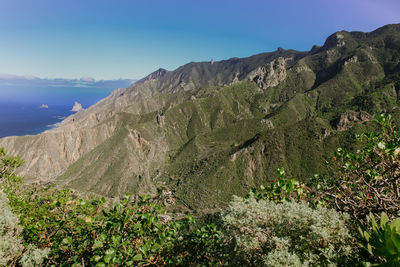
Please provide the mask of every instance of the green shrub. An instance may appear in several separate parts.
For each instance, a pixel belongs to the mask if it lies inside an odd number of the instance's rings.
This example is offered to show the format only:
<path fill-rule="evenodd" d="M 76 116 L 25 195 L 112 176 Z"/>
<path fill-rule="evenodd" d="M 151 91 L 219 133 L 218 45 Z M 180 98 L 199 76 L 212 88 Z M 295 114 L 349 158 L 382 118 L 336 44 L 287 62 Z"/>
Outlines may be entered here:
<path fill-rule="evenodd" d="M 0 184 L 1 188 L 9 194 L 18 189 L 19 185 L 22 181 L 20 177 L 15 174 L 16 169 L 20 166 L 21 166 L 23 162 L 19 157 L 15 157 L 7 155 L 7 151 L 4 149 L 0 147 Z"/>
<path fill-rule="evenodd" d="M 368 225 L 363 229 L 359 229 L 364 242 L 363 242 L 362 246 L 373 256 L 376 262 L 376 265 L 383 266 L 400 266 L 400 218 L 395 219 L 390 224 L 388 221 L 388 217 L 384 212 L 381 216 L 379 224 L 377 223 L 373 214 L 370 214 L 367 218 Z"/>
<path fill-rule="evenodd" d="M 4 193 L 0 193 L 0 266 L 10 265 L 11 263 L 15 263 L 22 253 L 23 249 L 23 246 L 19 237 L 19 236 L 22 231 L 21 227 L 18 224 L 18 218 L 12 213 L 10 208 L 8 204 L 8 199 Z"/>
<path fill-rule="evenodd" d="M 291 201 L 298 201 L 303 200 L 315 205 L 327 206 L 330 200 L 330 196 L 325 194 L 320 191 L 324 186 L 321 182 L 321 178 L 317 175 L 315 175 L 308 184 L 302 183 L 295 179 L 291 179 L 286 176 L 284 168 L 279 168 L 276 173 L 277 173 L 278 179 L 271 183 L 266 186 L 260 186 L 260 189 L 254 188 L 252 189 L 249 195 L 246 196 L 247 199 L 251 194 L 258 200 L 266 200 L 273 201 L 277 203 L 281 203 Z"/>
<path fill-rule="evenodd" d="M 223 230 L 215 224 L 206 224 L 197 229 L 189 232 L 182 236 L 182 239 L 176 245 L 173 251 L 176 258 L 174 262 L 182 266 L 223 266 L 229 264 L 229 256 L 230 248 L 226 242 Z"/>
<path fill-rule="evenodd" d="M 296 200 L 305 200 L 306 196 L 307 189 L 305 184 L 301 183 L 295 179 L 288 179 L 285 175 L 285 171 L 283 168 L 279 168 L 277 171 L 278 178 L 277 181 L 271 183 L 266 186 L 262 186 L 258 189 L 253 188 L 248 196 L 245 197 L 249 198 L 251 193 L 257 200 L 265 199 L 263 200 L 270 200 L 279 203 Z"/>
<path fill-rule="evenodd" d="M 98 266 L 138 266 L 179 265 L 183 266 L 194 265 L 223 265 L 226 261 L 226 248 L 221 230 L 216 226 L 212 224 L 205 225 L 192 231 L 189 229 L 194 222 L 193 218 L 172 219 L 166 222 L 160 219 L 160 215 L 164 214 L 163 209 L 150 201 L 149 197 L 143 197 L 136 203 L 132 203 L 128 196 L 112 207 L 108 208 L 104 199 L 90 201 L 78 198 L 71 190 L 55 190 L 50 188 L 36 191 L 14 194 L 12 200 L 14 211 L 19 214 L 23 227 L 22 235 L 26 241 L 40 247 L 48 247 L 50 251 L 46 265 L 77 266 L 83 265 Z M 32 259 L 38 254 L 30 253 Z M 26 257 L 22 259 L 28 261 Z"/>
<path fill-rule="evenodd" d="M 247 200 L 236 196 L 223 216 L 224 224 L 235 245 L 237 257 L 237 264 L 254 265 L 258 266 L 268 263 L 284 262 L 284 258 L 291 254 L 288 260 L 310 266 L 332 266 L 343 263 L 352 251 L 351 244 L 352 238 L 346 225 L 347 215 L 339 213 L 334 210 L 321 207 L 312 208 L 305 202 L 293 202 L 276 203 L 272 201 L 258 200 L 252 195 Z"/>
<path fill-rule="evenodd" d="M 380 132 L 365 133 L 357 137 L 358 142 L 362 147 L 354 153 L 338 148 L 334 159 L 339 167 L 339 177 L 331 177 L 332 186 L 325 192 L 334 198 L 334 205 L 338 210 L 346 212 L 358 219 L 363 220 L 370 213 L 377 215 L 384 211 L 392 219 L 400 214 L 400 199 L 399 194 L 400 178 L 400 134 L 395 128 L 390 115 L 385 114 L 383 115 L 377 115 L 375 120 L 381 128 Z"/>
<path fill-rule="evenodd" d="M 39 266 L 47 256 L 49 252 L 48 249 L 41 250 L 32 245 L 28 245 L 25 249 L 21 235 L 22 229 L 19 225 L 17 216 L 13 214 L 9 205 L 6 195 L 2 192 L 0 192 L 0 266 L 14 266 L 18 262 L 23 266 Z"/>
<path fill-rule="evenodd" d="M 11 176 L 15 175 L 15 171 L 17 167 L 21 166 L 23 162 L 19 157 L 15 157 L 7 155 L 7 151 L 3 148 L 0 148 L 0 179 Z"/>
<path fill-rule="evenodd" d="M 59 265 L 83 265 L 110 266 L 123 264 L 128 266 L 151 265 L 163 264 L 168 261 L 169 252 L 177 240 L 184 220 L 178 221 L 162 222 L 157 215 L 164 214 L 161 208 L 149 202 L 149 198 L 143 198 L 137 203 L 131 203 L 127 197 L 109 209 L 105 205 L 105 199 L 88 201 L 77 197 L 69 190 L 55 190 L 50 192 L 45 191 L 34 195 L 29 195 L 14 199 L 13 208 L 19 214 L 21 222 L 24 227 L 23 236 L 26 241 L 41 247 L 50 247 L 50 251 L 48 263 Z"/>
<path fill-rule="evenodd" d="M 271 252 L 264 256 L 263 257 L 263 262 L 265 266 L 284 267 L 305 267 L 309 265 L 306 263 L 302 263 L 299 257 L 295 254 L 291 253 L 286 249 L 281 249 L 279 250 L 275 250 Z"/>
<path fill-rule="evenodd" d="M 18 262 L 24 266 L 37 266 L 48 255 L 45 265 L 68 266 L 123 266 L 194 265 L 223 265 L 226 261 L 226 249 L 221 229 L 212 224 L 203 225 L 199 229 L 191 230 L 195 219 L 189 218 L 174 219 L 170 217 L 168 221 L 162 221 L 160 215 L 165 214 L 161 207 L 151 202 L 149 197 L 142 197 L 136 202 L 131 202 L 129 195 L 110 208 L 105 199 L 95 200 L 82 199 L 69 189 L 61 190 L 51 187 L 25 187 L 21 184 L 21 180 L 15 173 L 15 169 L 23 162 L 16 157 L 8 157 L 5 150 L 0 149 L 0 187 L 6 194 L 1 193 L 0 215 L 0 265 L 14 265 Z M 18 216 L 23 228 L 18 225 L 18 219 L 12 212 L 9 206 Z M 41 251 L 35 247 L 47 248 Z M 21 244 L 29 244 L 26 248 Z"/>

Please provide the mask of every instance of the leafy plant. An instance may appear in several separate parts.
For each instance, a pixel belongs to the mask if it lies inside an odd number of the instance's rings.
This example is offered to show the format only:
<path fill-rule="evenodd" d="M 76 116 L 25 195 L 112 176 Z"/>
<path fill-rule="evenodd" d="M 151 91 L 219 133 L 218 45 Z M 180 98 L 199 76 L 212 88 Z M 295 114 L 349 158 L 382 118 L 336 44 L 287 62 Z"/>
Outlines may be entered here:
<path fill-rule="evenodd" d="M 133 266 L 164 263 L 165 259 L 161 257 L 161 253 L 170 250 L 177 239 L 181 226 L 180 222 L 171 221 L 166 223 L 161 222 L 158 216 L 162 211 L 160 207 L 150 203 L 148 198 L 142 198 L 137 204 L 132 204 L 127 197 L 110 209 L 104 206 L 106 199 L 88 201 L 83 199 L 76 198 L 71 191 L 66 190 L 52 192 L 44 196 L 40 194 L 29 198 L 14 201 L 14 208 L 20 216 L 21 222 L 24 226 L 23 235 L 26 241 L 31 242 L 41 247 L 50 247 L 49 263 L 59 265 L 90 265 L 103 266 L 118 265 L 123 263 L 128 266 Z"/>
<path fill-rule="evenodd" d="M 201 264 L 212 265 L 223 265 L 227 260 L 227 251 L 222 230 L 214 224 L 203 225 L 198 229 L 190 230 L 195 221 L 192 217 L 162 220 L 165 213 L 161 206 L 152 203 L 150 197 L 144 195 L 134 203 L 129 196 L 125 196 L 122 200 L 111 207 L 104 198 L 90 200 L 81 198 L 70 189 L 59 190 L 53 187 L 24 187 L 20 179 L 15 173 L 15 168 L 22 163 L 18 158 L 8 157 L 5 150 L 0 150 L 3 166 L 1 174 L 1 187 L 6 194 L 1 193 L 0 197 L 9 209 L 0 208 L 9 215 L 0 216 L 0 260 L 0 264 L 15 265 L 18 258 L 23 266 L 36 266 L 43 258 L 49 256 L 44 265 L 67 266 L 139 266 L 180 265 L 184 266 Z M 1 233 L 2 228 L 11 230 L 11 236 Z M 19 221 L 23 228 L 18 225 L 18 218 L 11 212 L 11 208 L 19 216 Z M 14 256 L 2 259 L 2 252 Z M 3 221 L 13 226 L 1 227 Z M 23 239 L 27 245 L 26 249 L 21 244 Z M 2 244 L 2 237 L 8 237 Z M 13 253 L 9 252 L 11 248 L 15 248 Z"/>
<path fill-rule="evenodd" d="M 15 265 L 18 263 L 25 267 L 36 266 L 40 265 L 49 253 L 49 249 L 40 249 L 33 245 L 25 243 L 26 247 L 25 246 L 21 235 L 23 230 L 19 223 L 18 217 L 13 213 L 7 196 L 3 191 L 15 197 L 15 191 L 18 187 L 16 186 L 22 179 L 14 173 L 17 167 L 21 166 L 22 160 L 18 157 L 8 156 L 6 150 L 0 147 L 0 185 L 2 190 L 0 190 L 0 266 L 8 266 Z"/>
<path fill-rule="evenodd" d="M 350 213 L 354 218 L 363 219 L 370 213 L 378 214 L 384 212 L 391 218 L 395 217 L 400 211 L 400 136 L 399 132 L 395 130 L 393 122 L 389 114 L 377 115 L 375 120 L 381 128 L 381 132 L 376 132 L 366 133 L 356 137 L 362 147 L 354 153 L 338 148 L 334 158 L 339 167 L 339 177 L 334 177 L 332 185 L 327 194 L 333 197 L 335 206 L 338 210 Z"/>
<path fill-rule="evenodd" d="M 217 225 L 212 223 L 210 224 L 202 225 L 201 227 L 193 231 L 191 231 L 182 236 L 182 239 L 176 245 L 174 249 L 174 253 L 176 256 L 175 263 L 178 263 L 183 266 L 223 266 L 228 264 L 230 260 L 229 258 L 230 248 L 226 241 L 225 232 Z"/>
<path fill-rule="evenodd" d="M 327 206 L 327 204 L 330 199 L 328 195 L 321 193 L 320 190 L 324 188 L 324 184 L 321 182 L 321 178 L 316 174 L 311 181 L 307 184 L 301 182 L 296 179 L 286 177 L 286 174 L 284 168 L 279 168 L 276 172 L 278 176 L 277 181 L 272 182 L 266 186 L 262 186 L 258 189 L 255 188 L 251 189 L 250 193 L 245 197 L 248 198 L 251 196 L 259 200 L 269 200 L 278 203 L 303 200 L 316 205 Z"/>
<path fill-rule="evenodd" d="M 3 189 L 7 190 L 8 189 L 15 189 L 16 185 L 20 182 L 22 181 L 20 177 L 16 175 L 15 170 L 23 164 L 23 162 L 21 158 L 7 155 L 7 151 L 3 148 L 0 147 L 0 185 L 1 185 Z"/>
<path fill-rule="evenodd" d="M 295 200 L 305 199 L 306 195 L 306 188 L 305 184 L 301 183 L 295 179 L 290 179 L 286 178 L 284 168 L 280 168 L 277 170 L 278 180 L 271 183 L 266 186 L 261 186 L 259 190 L 253 188 L 250 193 L 250 194 L 245 197 L 248 198 L 251 196 L 261 201 L 261 199 L 274 201 L 280 203 Z"/>
<path fill-rule="evenodd" d="M 389 217 L 384 213 L 382 213 L 379 224 L 377 223 L 373 214 L 372 213 L 367 217 L 368 227 L 360 227 L 359 230 L 360 233 L 364 242 L 362 245 L 368 252 L 379 262 L 372 265 L 374 266 L 400 266 L 400 218 L 398 218 L 389 223 Z M 371 265 L 370 263 L 367 264 Z"/>
<path fill-rule="evenodd" d="M 49 253 L 49 249 L 39 249 L 35 246 L 30 244 L 25 247 L 23 244 L 23 240 L 21 235 L 22 231 L 22 227 L 19 224 L 18 218 L 12 211 L 6 195 L 2 192 L 0 192 L 0 266 L 11 266 L 15 265 L 19 262 L 23 267 L 36 266 L 40 265 Z"/>

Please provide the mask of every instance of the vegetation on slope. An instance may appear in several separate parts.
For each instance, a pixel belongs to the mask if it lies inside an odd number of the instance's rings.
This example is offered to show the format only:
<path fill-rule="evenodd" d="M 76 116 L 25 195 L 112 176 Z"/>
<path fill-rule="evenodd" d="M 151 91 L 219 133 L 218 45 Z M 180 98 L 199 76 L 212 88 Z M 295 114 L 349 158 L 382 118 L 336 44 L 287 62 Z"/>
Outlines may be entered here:
<path fill-rule="evenodd" d="M 92 107 L 69 118 L 57 129 L 38 136 L 12 137 L 0 140 L 0 144 L 16 155 L 20 154 L 29 163 L 20 168 L 26 178 L 53 182 L 86 192 L 91 192 L 108 197 L 122 198 L 126 194 L 171 195 L 178 210 L 184 206 L 192 210 L 209 212 L 227 206 L 232 194 L 243 196 L 253 187 L 268 183 L 275 179 L 274 170 L 283 166 L 289 175 L 305 182 L 315 173 L 328 174 L 330 169 L 323 163 L 337 146 L 352 147 L 350 135 L 372 126 L 361 124 L 372 118 L 374 113 L 389 112 L 398 115 L 399 93 L 400 25 L 389 25 L 370 33 L 350 32 L 338 32 L 330 36 L 322 47 L 303 52 L 282 49 L 245 58 L 235 58 L 219 62 L 190 63 L 173 71 L 158 70 L 129 88 L 117 90 L 110 96 Z"/>
<path fill-rule="evenodd" d="M 122 93 L 119 99 L 116 94 L 115 103 L 124 103 L 112 117 L 98 123 L 99 129 L 111 121 L 115 122 L 116 128 L 114 134 L 75 162 L 56 179 L 61 183 L 80 190 L 89 191 L 111 197 L 121 197 L 126 193 L 155 195 L 171 192 L 180 210 L 184 205 L 192 210 L 213 210 L 227 205 L 232 194 L 243 195 L 253 188 L 274 180 L 274 170 L 283 166 L 289 174 L 304 182 L 315 173 L 327 174 L 330 170 L 324 162 L 339 144 L 349 148 L 353 146 L 349 136 L 373 125 L 361 125 L 372 118 L 373 114 L 386 111 L 398 115 L 399 100 L 398 93 L 400 84 L 398 62 L 400 58 L 399 25 L 389 25 L 371 33 L 347 32 L 338 32 L 329 37 L 323 46 L 304 53 L 281 49 L 273 53 L 263 54 L 243 59 L 233 59 L 212 64 L 205 62 L 188 64 L 172 72 L 158 71 Z M 143 90 L 146 97 L 123 102 L 123 98 Z M 271 65 L 275 72 L 270 72 Z M 237 74 L 239 79 L 232 79 Z"/>
<path fill-rule="evenodd" d="M 104 199 L 81 198 L 71 190 L 62 190 L 52 187 L 27 187 L 19 183 L 20 179 L 14 173 L 14 167 L 21 163 L 18 158 L 8 157 L 3 149 L 1 156 L 1 196 L 7 196 L 12 211 L 4 209 L 12 220 L 14 229 L 22 228 L 22 234 L 17 229 L 16 246 L 20 249 L 5 260 L 7 265 L 18 265 L 17 260 L 24 266 L 37 266 L 43 261 L 44 266 L 221 266 L 352 266 L 372 263 L 384 266 L 400 266 L 399 219 L 395 219 L 398 215 L 398 206 L 388 205 L 399 201 L 397 185 L 398 168 L 396 164 L 400 161 L 400 138 L 389 115 L 380 115 L 376 118 L 381 131 L 364 134 L 365 138 L 359 144 L 360 148 L 355 154 L 339 148 L 334 162 L 338 163 L 339 175 L 334 180 L 315 176 L 314 180 L 304 183 L 286 177 L 283 169 L 278 169 L 278 180 L 258 189 L 253 189 L 247 197 L 234 197 L 226 210 L 196 225 L 193 218 L 171 213 L 167 214 L 148 197 L 132 198 L 128 196 L 114 204 Z M 0 255 L 10 254 L 8 246 L 1 246 Z M 10 237 L 9 232 L 0 231 L 0 240 Z M 376 215 L 381 217 L 380 226 L 375 221 Z M 370 215 L 366 215 L 365 207 L 370 207 Z M 28 252 L 37 247 L 36 252 Z M 376 204 L 364 206 L 370 202 Z M 19 218 L 19 226 L 15 217 Z M 19 251 L 27 251 L 23 255 Z"/>

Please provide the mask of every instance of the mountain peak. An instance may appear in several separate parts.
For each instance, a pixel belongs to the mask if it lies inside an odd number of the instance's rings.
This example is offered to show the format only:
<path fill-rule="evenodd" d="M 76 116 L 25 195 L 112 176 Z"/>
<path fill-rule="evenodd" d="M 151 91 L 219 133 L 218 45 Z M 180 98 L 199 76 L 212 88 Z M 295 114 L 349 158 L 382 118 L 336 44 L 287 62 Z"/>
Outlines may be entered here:
<path fill-rule="evenodd" d="M 165 75 L 168 71 L 166 69 L 160 68 L 159 69 L 153 72 L 141 80 L 140 82 L 142 82 L 146 81 L 160 78 Z"/>
<path fill-rule="evenodd" d="M 388 32 L 396 31 L 400 31 L 400 23 L 398 24 L 391 24 L 385 25 L 369 33 L 372 34 L 382 34 Z"/>
<path fill-rule="evenodd" d="M 330 48 L 341 47 L 346 45 L 346 36 L 347 32 L 343 31 L 339 31 L 341 32 L 337 32 L 329 36 L 326 40 L 323 46 L 326 48 Z"/>

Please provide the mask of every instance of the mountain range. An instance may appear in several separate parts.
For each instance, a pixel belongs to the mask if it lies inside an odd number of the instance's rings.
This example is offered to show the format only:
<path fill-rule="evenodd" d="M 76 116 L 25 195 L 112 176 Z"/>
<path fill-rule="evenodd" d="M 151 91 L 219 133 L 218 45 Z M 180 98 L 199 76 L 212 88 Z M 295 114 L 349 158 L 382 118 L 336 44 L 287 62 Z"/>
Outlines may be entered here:
<path fill-rule="evenodd" d="M 282 49 L 245 58 L 236 58 L 215 62 L 191 62 L 173 71 L 159 69 L 127 88 L 117 90 L 96 104 L 65 119 L 58 128 L 34 136 L 8 137 L 0 139 L 0 147 L 5 147 L 11 154 L 21 156 L 26 163 L 18 170 L 27 182 L 53 183 L 110 197 L 118 197 L 128 193 L 153 195 L 186 209 L 210 211 L 227 203 L 233 194 L 243 195 L 252 187 L 267 183 L 275 178 L 275 169 L 285 167 L 288 175 L 304 180 L 316 173 L 324 173 L 328 168 L 325 163 L 337 146 L 352 146 L 351 136 L 366 127 L 375 113 L 389 112 L 399 119 L 400 61 L 400 24 L 387 25 L 369 33 L 340 31 L 330 35 L 322 46 L 315 46 L 308 52 Z"/>

